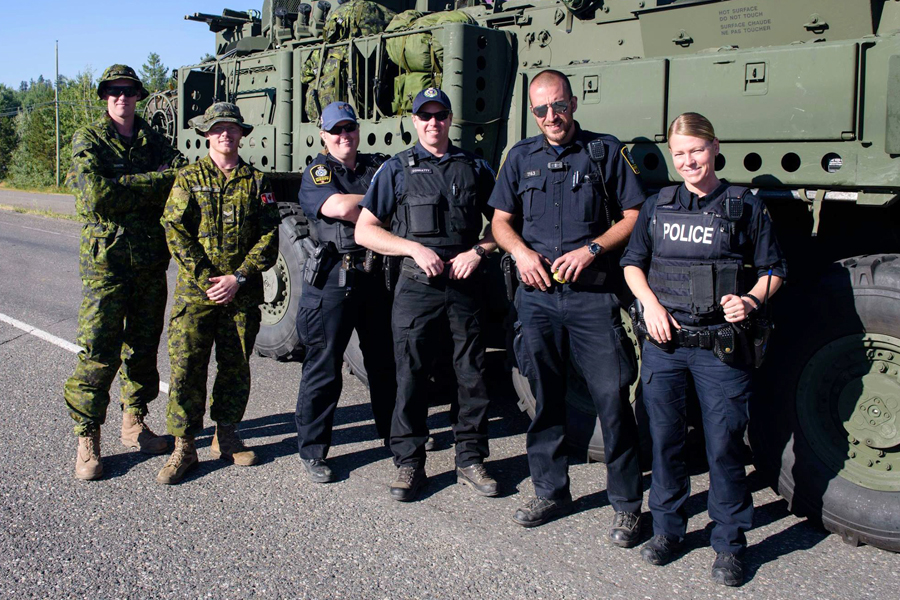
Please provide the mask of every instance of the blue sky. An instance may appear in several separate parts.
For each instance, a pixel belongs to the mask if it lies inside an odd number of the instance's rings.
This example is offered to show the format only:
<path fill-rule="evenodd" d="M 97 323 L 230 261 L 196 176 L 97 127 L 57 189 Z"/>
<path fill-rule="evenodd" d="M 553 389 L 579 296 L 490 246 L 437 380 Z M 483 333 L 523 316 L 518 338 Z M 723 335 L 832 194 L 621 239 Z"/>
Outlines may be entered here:
<path fill-rule="evenodd" d="M 185 15 L 197 12 L 220 15 L 224 7 L 238 10 L 261 9 L 263 0 L 153 0 L 147 1 L 61 0 L 0 0 L 2 11 L 0 23 L 0 82 L 16 89 L 23 80 L 37 79 L 40 74 L 52 81 L 55 69 L 54 42 L 59 41 L 59 69 L 61 75 L 70 77 L 89 68 L 93 70 L 96 79 L 109 64 L 125 63 L 139 70 L 151 51 L 159 54 L 164 65 L 169 69 L 196 63 L 207 53 L 213 53 L 215 36 L 205 24 L 184 20 Z"/>

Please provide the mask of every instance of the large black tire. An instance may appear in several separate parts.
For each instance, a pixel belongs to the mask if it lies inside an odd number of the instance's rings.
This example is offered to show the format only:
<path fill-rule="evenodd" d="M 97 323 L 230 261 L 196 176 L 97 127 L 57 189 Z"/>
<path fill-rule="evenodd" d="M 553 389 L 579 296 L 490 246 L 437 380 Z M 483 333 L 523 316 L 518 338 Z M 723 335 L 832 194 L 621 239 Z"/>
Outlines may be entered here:
<path fill-rule="evenodd" d="M 892 551 L 900 551 L 900 255 L 870 255 L 843 260 L 833 266 L 813 289 L 785 294 L 778 326 L 761 380 L 765 394 L 759 394 L 752 408 L 750 434 L 757 469 L 770 476 L 774 489 L 786 499 L 793 511 L 817 521 L 852 545 L 864 543 Z"/>
<path fill-rule="evenodd" d="M 571 366 L 566 395 L 567 412 L 566 419 L 566 441 L 572 452 L 588 461 L 605 462 L 605 455 L 602 431 L 592 399 L 587 389 L 585 381 L 578 368 L 573 362 Z M 651 443 L 647 414 L 643 405 L 639 377 L 631 384 L 631 401 L 638 424 L 641 447 L 641 461 L 644 468 L 649 468 L 650 462 Z M 527 378 L 521 374 L 517 367 L 513 367 L 512 372 L 513 385 L 519 398 L 518 407 L 533 419 L 535 413 L 536 401 Z M 623 310 L 623 321 L 627 332 L 635 347 L 636 353 L 638 344 L 633 332 L 630 319 Z"/>
<path fill-rule="evenodd" d="M 303 359 L 304 349 L 296 329 L 296 315 L 298 310 L 302 288 L 303 270 L 306 254 L 302 246 L 302 239 L 308 235 L 308 222 L 299 205 L 294 202 L 279 202 L 278 206 L 282 219 L 279 229 L 279 252 L 275 266 L 263 273 L 265 297 L 265 302 L 262 306 L 262 321 L 255 347 L 259 355 L 282 361 L 294 360 L 299 361 Z"/>

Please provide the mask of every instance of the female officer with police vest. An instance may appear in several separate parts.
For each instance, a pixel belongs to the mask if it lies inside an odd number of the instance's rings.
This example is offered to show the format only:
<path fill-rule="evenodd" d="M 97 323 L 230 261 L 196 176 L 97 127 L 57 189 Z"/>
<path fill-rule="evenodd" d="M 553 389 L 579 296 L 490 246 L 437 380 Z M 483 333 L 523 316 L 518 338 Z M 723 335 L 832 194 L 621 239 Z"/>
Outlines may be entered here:
<path fill-rule="evenodd" d="M 711 123 L 698 113 L 683 113 L 669 125 L 668 143 L 674 166 L 685 183 L 665 188 L 644 204 L 621 262 L 627 283 L 642 306 L 646 335 L 642 350 L 641 377 L 653 444 L 652 484 L 649 498 L 654 534 L 640 553 L 649 564 L 662 565 L 674 559 L 685 536 L 687 520 L 684 505 L 691 492 L 684 456 L 688 375 L 693 379 L 702 414 L 710 481 L 708 512 L 715 523 L 710 542 L 717 555 L 710 574 L 715 582 L 733 587 L 743 582 L 741 558 L 746 547 L 745 531 L 752 526 L 752 499 L 747 485 L 743 456 L 743 436 L 748 420 L 748 400 L 751 395 L 751 360 L 736 351 L 746 330 L 746 319 L 776 292 L 786 274 L 786 264 L 774 236 L 772 222 L 763 203 L 746 189 L 718 180 L 713 167 L 720 147 Z M 743 265 L 752 265 L 756 277 L 742 278 Z"/>

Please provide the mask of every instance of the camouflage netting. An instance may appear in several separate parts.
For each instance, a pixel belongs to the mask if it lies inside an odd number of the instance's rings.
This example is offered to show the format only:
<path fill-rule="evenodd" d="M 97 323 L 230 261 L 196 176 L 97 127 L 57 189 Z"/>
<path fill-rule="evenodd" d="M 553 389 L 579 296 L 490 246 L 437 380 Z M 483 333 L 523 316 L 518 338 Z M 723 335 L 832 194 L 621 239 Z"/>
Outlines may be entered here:
<path fill-rule="evenodd" d="M 394 81 L 394 96 L 392 105 L 393 113 L 398 114 L 411 110 L 412 100 L 420 91 L 429 87 L 441 87 L 443 66 L 443 47 L 440 40 L 430 32 L 423 32 L 388 39 L 386 43 L 388 56 L 400 69 L 401 73 Z M 446 23 L 465 23 L 474 24 L 475 20 L 466 13 L 459 11 L 439 12 L 425 15 L 417 10 L 409 10 L 396 15 L 386 29 L 386 33 L 427 28 Z"/>
<path fill-rule="evenodd" d="M 301 82 L 307 85 L 305 113 L 308 119 L 313 121 L 319 118 L 319 110 L 332 102 L 341 100 L 357 104 L 362 100 L 363 92 L 360 80 L 363 72 L 363 59 L 356 55 L 353 66 L 349 64 L 347 46 L 327 49 L 323 61 L 320 50 L 314 51 L 305 62 L 302 69 Z M 373 35 L 383 32 L 395 13 L 381 5 L 368 0 L 350 0 L 329 14 L 323 28 L 323 43 L 336 43 L 354 38 Z M 352 69 L 352 79 L 355 83 L 354 98 L 350 98 L 349 86 Z"/>

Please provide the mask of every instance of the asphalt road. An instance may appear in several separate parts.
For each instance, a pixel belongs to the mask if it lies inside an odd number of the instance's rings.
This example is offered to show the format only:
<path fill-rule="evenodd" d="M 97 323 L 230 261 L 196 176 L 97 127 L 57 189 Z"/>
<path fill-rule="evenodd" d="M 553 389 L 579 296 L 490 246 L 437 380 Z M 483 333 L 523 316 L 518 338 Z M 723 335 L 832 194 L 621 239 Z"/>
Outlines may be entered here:
<path fill-rule="evenodd" d="M 350 375 L 346 376 L 330 459 L 341 480 L 327 486 L 308 483 L 297 460 L 293 408 L 301 366 L 253 357 L 253 391 L 242 432 L 264 459 L 258 467 L 242 468 L 208 459 L 211 427 L 198 439 L 201 466 L 179 486 L 158 486 L 153 479 L 167 458 L 128 452 L 117 441 L 119 411 L 113 406 L 101 441 L 106 475 L 99 482 L 77 482 L 73 477 L 75 443 L 61 390 L 75 363 L 75 354 L 0 320 L 0 598 L 549 598 L 897 598 L 900 557 L 871 547 L 853 548 L 788 512 L 787 505 L 754 475 L 755 528 L 749 532 L 748 580 L 741 589 L 723 589 L 707 580 L 714 555 L 708 546 L 707 475 L 694 476 L 686 554 L 665 568 L 643 564 L 638 549 L 622 550 L 604 543 L 605 531 L 613 513 L 605 493 L 605 472 L 602 464 L 574 464 L 570 470 L 576 513 L 531 531 L 513 524 L 511 514 L 532 493 L 523 446 L 527 417 L 516 409 L 514 394 L 505 376 L 491 378 L 491 456 L 488 463 L 504 490 L 498 499 L 479 498 L 455 482 L 446 404 L 433 407 L 430 420 L 440 448 L 428 458 L 429 484 L 421 501 L 404 505 L 390 500 L 387 486 L 394 471 L 388 453 L 377 443 L 364 388 Z M 0 314 L 74 343 L 80 294 L 77 271 L 78 223 L 0 210 Z M 164 431 L 165 394 L 152 403 L 148 424 L 159 433 Z M 164 382 L 170 370 L 164 350 L 159 357 Z"/>

